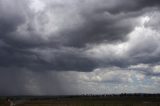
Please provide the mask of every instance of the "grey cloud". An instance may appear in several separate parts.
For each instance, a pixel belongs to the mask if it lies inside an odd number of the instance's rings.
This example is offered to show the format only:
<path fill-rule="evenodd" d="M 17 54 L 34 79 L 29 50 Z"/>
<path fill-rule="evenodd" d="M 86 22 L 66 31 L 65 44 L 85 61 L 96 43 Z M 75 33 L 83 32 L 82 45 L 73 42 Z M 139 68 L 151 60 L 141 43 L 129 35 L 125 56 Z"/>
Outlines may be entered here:
<path fill-rule="evenodd" d="M 10 23 L 7 18 L 6 21 L 2 21 L 4 25 L 3 25 L 7 33 L 13 32 L 9 36 L 8 34 L 7 38 L 1 38 L 4 39 L 9 43 L 16 46 L 23 45 L 20 47 L 31 46 L 40 46 L 45 45 L 43 46 L 58 45 L 70 46 L 79 47 L 83 47 L 87 45 L 85 44 L 95 43 L 99 43 L 103 41 L 107 41 L 110 42 L 118 40 L 123 40 L 125 39 L 125 35 L 131 31 L 134 27 L 135 26 L 135 22 L 133 17 L 128 17 L 127 13 L 123 15 L 113 14 L 109 13 L 107 10 L 99 11 L 103 5 L 100 4 L 106 4 L 108 6 L 106 1 L 98 2 L 94 1 L 94 2 L 89 1 L 88 3 L 84 3 L 75 7 L 74 4 L 77 5 L 76 2 L 63 4 L 63 2 L 61 7 L 53 7 L 52 5 L 47 8 L 43 12 L 39 13 L 32 13 L 31 10 L 26 8 L 26 11 L 18 12 L 19 13 L 26 13 L 25 17 L 19 17 L 23 19 L 22 23 L 19 18 L 16 18 L 16 17 L 23 14 L 17 14 L 15 18 L 16 20 L 12 20 L 14 19 L 14 15 L 10 14 L 10 18 L 11 16 L 13 18 Z M 52 28 L 48 29 L 44 28 L 47 27 L 46 24 L 52 23 L 50 19 L 49 20 L 47 14 L 49 14 L 53 17 L 50 18 L 59 18 L 60 20 L 61 21 L 57 20 L 57 22 L 53 23 L 53 27 L 57 25 L 58 28 L 59 26 L 59 31 L 55 33 L 53 32 L 52 32 L 48 35 L 44 34 L 43 32 L 51 30 Z M 21 26 L 17 23 L 21 23 L 26 24 L 24 28 L 25 33 L 21 33 L 23 31 L 17 32 L 17 26 Z M 97 3 L 99 4 L 96 8 L 92 7 L 90 3 L 94 4 Z M 44 41 L 43 36 L 48 36 L 49 40 L 45 40 Z M 5 28 L 6 27 L 8 21 L 10 27 L 6 28 Z M 42 30 L 35 28 L 39 26 Z M 8 30 L 12 28 L 12 31 Z M 86 5 L 84 6 L 80 7 L 82 6 L 81 5 Z M 3 34 L 4 36 L 4 32 L 2 32 Z M 64 22 L 62 21 L 67 20 Z M 54 16 L 57 15 L 56 17 Z M 19 21 L 21 22 L 16 22 Z M 14 22 L 13 24 L 11 23 Z M 126 23 L 128 24 L 123 24 Z M 39 31 L 41 32 L 36 32 Z"/>
<path fill-rule="evenodd" d="M 2 37 L 5 37 L 8 32 L 8 34 L 11 33 L 16 30 L 17 26 L 22 23 L 23 23 L 25 19 L 24 14 L 23 12 L 27 12 L 23 10 L 27 9 L 26 8 L 24 0 L 23 2 L 19 0 L 10 2 L 8 1 L 7 3 L 5 0 L 1 0 L 0 3 L 0 14 L 1 12 L 0 19 L 0 29 L 1 29 L 0 33 L 1 35 L 0 37 L 4 36 Z"/>
<path fill-rule="evenodd" d="M 97 67 L 97 63 L 90 58 L 86 57 L 82 52 L 76 53 L 73 48 L 73 50 L 66 50 L 66 51 L 62 49 L 53 50 L 47 49 L 37 50 L 39 51 L 26 50 L 18 49 L 10 47 L 2 47 L 4 48 L 0 48 L 1 52 L 0 57 L 1 59 L 0 63 L 1 67 L 11 67 L 13 66 L 21 68 L 27 68 L 31 70 L 39 71 L 44 70 L 54 70 L 59 71 L 57 70 L 68 71 L 74 70 L 81 71 L 93 71 L 91 70 Z"/>
<path fill-rule="evenodd" d="M 124 2 L 122 2 L 117 5 L 113 8 L 109 8 L 108 11 L 110 11 L 110 12 L 115 14 L 121 12 L 131 12 L 143 10 L 143 9 L 148 8 L 154 7 L 159 8 L 160 2 L 157 0 L 151 0 L 153 1 L 147 0 L 138 0 L 132 1 L 124 0 Z"/>
<path fill-rule="evenodd" d="M 135 8 L 138 6 L 144 8 L 158 5 L 158 1 L 153 1 L 153 3 L 145 2 L 144 6 L 142 5 L 144 1 L 135 1 L 130 2 L 126 0 L 122 0 L 121 2 L 114 0 L 106 1 L 102 0 L 101 2 L 97 1 L 88 1 L 81 3 L 77 1 L 73 2 L 72 1 L 64 3 L 55 4 L 54 2 L 49 2 L 48 7 L 45 7 L 43 11 L 37 13 L 32 10 L 27 6 L 29 5 L 27 1 L 18 1 L 14 3 L 6 2 L 1 0 L 1 10 L 0 23 L 1 35 L 0 37 L 6 46 L 2 45 L 0 48 L 1 52 L 0 57 L 1 58 L 0 65 L 3 67 L 7 67 L 12 66 L 29 68 L 31 70 L 64 70 L 87 71 L 91 71 L 97 67 L 106 66 L 117 66 L 121 67 L 133 64 L 143 63 L 158 62 L 159 60 L 156 56 L 150 55 L 146 55 L 142 50 L 142 53 L 137 49 L 133 47 L 128 54 L 133 58 L 125 58 L 113 57 L 113 59 L 102 61 L 104 60 L 97 60 L 84 54 L 88 46 L 93 44 L 97 45 L 103 43 L 116 45 L 118 41 L 119 42 L 123 42 L 128 40 L 127 35 L 133 30 L 138 23 L 136 18 L 140 16 L 147 11 L 142 10 L 138 11 L 133 11 L 129 9 L 131 4 L 134 4 Z M 5 6 L 11 6 L 13 11 L 8 11 Z M 49 54 L 40 55 L 49 48 Z M 42 49 L 37 52 L 30 51 L 30 49 Z M 74 48 L 74 49 L 66 52 L 64 48 Z M 113 12 L 109 11 L 113 9 L 114 9 L 120 12 Z M 144 57 L 149 57 L 154 59 L 148 59 Z M 137 51 L 140 56 L 136 55 Z M 54 30 L 58 27 L 58 30 Z M 76 53 L 77 50 L 80 53 Z M 45 57 L 50 59 L 49 61 Z M 26 4 L 23 8 L 21 7 Z M 84 5 L 81 7 L 82 3 Z M 22 5 L 18 4 L 22 3 Z M 128 10 L 127 12 L 124 10 Z"/>
<path fill-rule="evenodd" d="M 135 75 L 127 70 L 136 70 L 137 73 L 149 76 L 159 77 L 160 73 L 155 71 L 151 68 L 140 67 L 138 68 L 130 68 L 131 65 L 148 64 L 155 67 L 159 62 L 160 58 L 159 57 L 160 53 L 159 40 L 160 36 L 159 31 L 159 17 L 158 12 L 160 2 L 157 0 L 104 0 L 57 0 L 42 0 L 44 3 L 44 7 L 39 11 L 34 11 L 35 4 L 31 9 L 32 0 L 0 0 L 0 95 L 35 94 L 35 95 L 64 94 L 68 94 L 88 92 L 92 92 L 94 93 L 98 91 L 97 89 L 106 89 L 106 83 L 109 84 L 109 88 L 114 88 L 112 84 L 116 84 L 121 83 L 121 92 L 124 84 L 131 80 L 130 74 Z M 120 71 L 113 70 L 109 72 L 105 70 L 99 70 L 97 75 L 94 70 L 98 68 L 115 67 L 115 66 L 120 67 Z M 142 27 L 139 17 L 143 15 L 153 18 Z M 140 25 L 142 29 L 141 32 L 135 31 Z M 83 80 L 82 75 L 82 71 L 85 76 Z M 102 78 L 101 80 L 96 76 L 98 75 Z M 151 14 L 154 10 L 156 15 Z M 91 50 L 94 49 L 93 52 L 87 52 Z M 85 80 L 86 76 L 90 80 Z M 94 76 L 90 74 L 94 72 Z M 70 72 L 72 74 L 66 74 Z"/>
<path fill-rule="evenodd" d="M 14 2 L 15 3 L 9 2 L 1 1 L 1 16 L 0 23 L 1 32 L 0 30 L 1 35 L 0 37 L 3 42 L 7 45 L 0 48 L 1 52 L 0 59 L 1 57 L 0 65 L 3 67 L 11 67 L 9 66 L 24 67 L 33 70 L 65 70 L 90 71 L 98 66 L 97 62 L 91 58 L 87 57 L 83 54 L 83 51 L 75 55 L 74 51 L 68 52 L 62 52 L 59 48 L 63 47 L 65 48 L 66 46 L 70 48 L 74 47 L 77 48 L 77 47 L 85 48 L 86 44 L 98 43 L 105 41 L 110 42 L 123 39 L 128 32 L 132 29 L 132 25 L 128 24 L 122 25 L 124 24 L 120 22 L 131 22 L 131 20 L 123 19 L 126 16 L 113 15 L 105 11 L 100 13 L 94 13 L 94 7 L 91 12 L 87 10 L 89 7 L 84 8 L 86 9 L 86 13 L 80 6 L 76 8 L 74 7 L 68 7 L 72 4 L 67 4 L 61 7 L 56 8 L 58 13 L 52 13 L 52 10 L 54 10 L 54 7 L 47 8 L 47 10 L 39 13 L 33 13 L 28 7 L 28 2 L 24 2 L 20 1 Z M 48 24 L 53 20 L 47 19 L 47 12 L 52 16 L 57 15 L 57 18 L 62 18 L 59 16 L 66 16 L 69 22 L 66 26 L 63 22 L 57 20 L 57 24 L 60 29 L 57 33 L 51 31 L 51 33 L 45 34 L 47 30 L 51 30 L 45 28 L 45 23 L 43 23 L 43 19 Z M 51 58 L 56 57 L 50 62 L 44 60 L 39 54 L 41 53 L 35 53 L 28 50 L 30 49 L 41 48 L 45 49 L 49 47 L 51 50 Z M 8 5 L 12 10 L 10 11 L 6 10 Z M 52 50 L 57 50 L 57 53 L 52 53 Z M 71 29 L 66 27 L 71 25 Z M 68 14 L 63 11 L 67 10 Z M 77 15 L 78 19 L 73 16 Z M 73 11 L 70 9 L 76 9 Z M 71 22 L 73 17 L 73 23 Z M 79 20 L 81 22 L 75 22 Z"/>
<path fill-rule="evenodd" d="M 160 36 L 157 23 L 159 23 L 159 14 L 158 10 L 157 12 L 153 11 L 155 12 L 149 12 L 142 16 L 139 22 L 141 24 L 137 24 L 137 25 L 134 30 L 130 32 L 127 36 L 127 41 L 121 42 L 115 44 L 111 44 L 103 43 L 99 45 L 95 45 L 91 46 L 90 50 L 87 51 L 87 54 L 92 57 L 98 60 L 102 68 L 103 67 L 110 66 L 127 67 L 130 65 L 137 65 L 142 63 L 145 64 L 150 64 L 154 65 L 159 64 L 159 55 L 160 51 L 159 42 Z M 146 20 L 146 22 L 142 22 L 145 20 Z"/>
<path fill-rule="evenodd" d="M 148 65 L 147 67 L 143 66 L 137 67 L 128 67 L 129 70 L 133 70 L 143 74 L 147 76 L 154 77 L 159 77 L 160 76 L 160 72 L 155 72 L 155 71 L 154 67 L 156 66 Z"/>
<path fill-rule="evenodd" d="M 86 22 L 82 27 L 72 31 L 72 30 L 69 32 L 64 32 L 64 37 L 71 36 L 68 41 L 66 45 L 72 46 L 77 47 L 75 46 L 81 47 L 85 46 L 87 44 L 97 44 L 103 42 L 108 42 L 113 43 L 111 42 L 121 41 L 125 40 L 125 35 L 131 31 L 134 25 L 132 24 L 131 20 L 127 19 L 126 20 L 121 19 L 123 16 L 119 18 L 116 17 L 119 17 L 115 15 L 115 16 L 109 13 L 107 13 L 103 12 L 105 13 L 95 14 L 90 14 L 90 16 L 86 16 Z M 124 23 L 131 23 L 129 24 L 122 24 Z M 132 22 L 134 20 L 133 18 Z M 119 20 L 121 21 L 118 21 Z"/>
<path fill-rule="evenodd" d="M 111 92 L 137 92 L 141 88 L 145 88 L 142 84 L 146 84 L 147 81 L 142 82 L 134 82 L 134 78 L 139 75 L 141 77 L 154 77 L 158 78 L 160 75 L 159 71 L 154 71 L 153 67 L 160 64 L 159 59 L 160 51 L 159 42 L 160 38 L 159 25 L 159 0 L 105 0 L 57 0 L 41 0 L 44 4 L 44 8 L 38 11 L 34 10 L 35 5 L 31 8 L 32 0 L 0 0 L 0 95 L 35 94 L 36 95 L 62 94 L 93 93 L 104 92 L 102 93 Z M 158 90 L 157 84 L 150 88 L 148 86 L 148 92 L 154 92 Z M 141 20 L 141 16 L 149 16 L 150 20 L 143 25 L 141 25 L 145 18 Z M 140 64 L 148 64 L 150 67 L 130 67 L 133 65 L 138 65 Z M 105 70 L 94 71 L 97 69 L 104 69 Z M 114 69 L 115 66 L 120 68 Z M 124 89 L 124 85 L 128 86 Z M 109 87 L 109 91 L 105 89 Z"/>

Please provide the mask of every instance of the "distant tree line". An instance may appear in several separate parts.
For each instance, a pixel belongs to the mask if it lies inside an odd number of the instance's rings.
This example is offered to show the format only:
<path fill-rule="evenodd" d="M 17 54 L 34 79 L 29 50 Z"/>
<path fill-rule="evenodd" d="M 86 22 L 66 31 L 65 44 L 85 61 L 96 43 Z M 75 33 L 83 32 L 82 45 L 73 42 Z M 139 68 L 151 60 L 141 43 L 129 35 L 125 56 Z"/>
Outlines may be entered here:
<path fill-rule="evenodd" d="M 74 95 L 68 95 L 52 96 L 0 96 L 0 100 L 5 100 L 9 98 L 12 100 L 22 100 L 20 99 L 25 100 L 23 99 L 32 100 L 41 100 L 41 99 L 45 100 L 58 99 L 56 100 L 60 99 L 75 98 L 92 98 L 96 97 L 97 98 L 112 97 L 160 97 L 160 93 L 155 94 L 139 93 L 122 93 L 120 94 L 96 94 L 98 95 L 94 94 L 90 94 Z"/>
<path fill-rule="evenodd" d="M 140 93 L 122 93 L 120 94 L 101 94 L 97 95 L 93 94 L 79 95 L 82 96 L 91 96 L 96 97 L 94 96 L 99 97 L 108 97 L 112 96 L 123 97 L 127 96 L 128 97 L 133 97 L 131 96 L 136 97 L 134 96 L 139 97 L 144 97 L 142 96 L 147 97 L 160 97 L 160 93 L 154 94 Z"/>

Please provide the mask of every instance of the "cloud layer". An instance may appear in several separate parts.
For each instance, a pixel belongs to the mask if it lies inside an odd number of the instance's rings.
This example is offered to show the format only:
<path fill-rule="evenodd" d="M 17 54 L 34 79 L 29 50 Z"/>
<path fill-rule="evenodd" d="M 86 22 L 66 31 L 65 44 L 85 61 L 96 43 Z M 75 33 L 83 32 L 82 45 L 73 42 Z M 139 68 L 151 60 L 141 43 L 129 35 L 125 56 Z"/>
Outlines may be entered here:
<path fill-rule="evenodd" d="M 6 80 L 6 84 L 0 81 L 0 86 L 3 85 L 0 89 L 0 94 L 50 94 L 61 94 L 62 90 L 66 94 L 89 92 L 87 91 L 86 82 L 94 84 L 102 84 L 102 88 L 105 88 L 104 83 L 109 83 L 108 87 L 112 87 L 112 83 L 117 84 L 132 83 L 131 85 L 140 79 L 144 79 L 143 84 L 138 83 L 144 87 L 146 84 L 147 79 L 156 83 L 155 88 L 159 86 L 159 69 L 155 68 L 159 66 L 160 44 L 159 19 L 160 15 L 159 8 L 160 2 L 157 0 L 137 0 L 133 1 L 123 0 L 70 0 L 66 1 L 62 0 L 44 0 L 0 0 L 0 74 L 7 77 L 0 77 L 0 80 Z M 12 90 L 8 87 L 13 83 L 17 83 Z M 49 90 L 44 87 L 50 85 L 53 80 L 53 85 Z M 64 89 L 67 85 L 64 81 L 68 81 L 69 88 L 64 91 Z M 78 89 L 77 83 L 83 86 L 82 89 Z M 129 92 L 134 92 L 137 88 L 126 91 Z M 151 88 L 152 89 L 145 92 L 157 92 Z M 14 79 L 15 76 L 17 78 L 9 82 L 9 78 Z M 122 92 L 121 87 L 115 86 L 120 89 L 118 92 Z M 76 82 L 69 82 L 71 78 Z M 78 82 L 75 80 L 80 80 L 83 82 Z M 25 75 L 28 79 L 23 78 Z M 102 89 L 101 93 L 106 90 Z M 22 79 L 20 82 L 17 80 Z M 16 88 L 20 88 L 17 91 Z M 76 77 L 71 77 L 75 75 Z M 65 78 L 69 76 L 70 78 Z M 46 84 L 45 82 L 50 82 Z M 125 89 L 130 89 L 129 87 Z"/>

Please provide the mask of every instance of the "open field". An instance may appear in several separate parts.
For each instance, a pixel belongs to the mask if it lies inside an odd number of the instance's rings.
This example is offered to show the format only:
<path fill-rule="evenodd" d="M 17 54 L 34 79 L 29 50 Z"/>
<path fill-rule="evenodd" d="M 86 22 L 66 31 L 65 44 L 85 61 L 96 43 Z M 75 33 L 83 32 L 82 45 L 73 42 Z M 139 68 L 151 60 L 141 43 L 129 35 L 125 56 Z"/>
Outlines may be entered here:
<path fill-rule="evenodd" d="M 115 96 L 111 97 L 86 97 L 80 96 L 82 97 L 67 97 L 47 98 L 27 98 L 25 101 L 24 98 L 16 100 L 12 100 L 15 102 L 16 106 L 160 106 L 160 97 L 119 97 Z M 1 100 L 0 102 L 0 106 L 6 106 L 5 103 L 6 102 L 5 100 Z"/>

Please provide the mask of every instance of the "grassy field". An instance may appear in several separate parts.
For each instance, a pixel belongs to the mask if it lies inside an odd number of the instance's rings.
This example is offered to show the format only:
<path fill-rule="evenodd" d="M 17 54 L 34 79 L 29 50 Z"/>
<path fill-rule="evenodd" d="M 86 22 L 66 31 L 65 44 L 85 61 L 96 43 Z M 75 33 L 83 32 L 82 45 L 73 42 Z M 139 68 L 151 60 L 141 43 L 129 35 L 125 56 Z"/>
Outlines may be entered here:
<path fill-rule="evenodd" d="M 15 100 L 16 106 L 160 106 L 160 97 L 74 97 L 70 98 L 64 97 L 66 98 L 53 98 L 47 99 L 43 98 L 39 99 L 35 98 L 36 99 L 17 100 Z M 5 100 L 1 100 L 0 102 L 0 106 L 5 106 Z"/>

